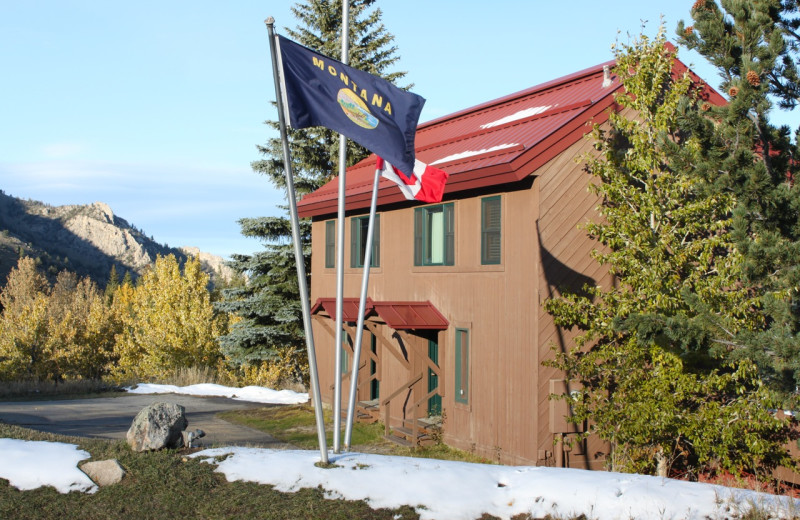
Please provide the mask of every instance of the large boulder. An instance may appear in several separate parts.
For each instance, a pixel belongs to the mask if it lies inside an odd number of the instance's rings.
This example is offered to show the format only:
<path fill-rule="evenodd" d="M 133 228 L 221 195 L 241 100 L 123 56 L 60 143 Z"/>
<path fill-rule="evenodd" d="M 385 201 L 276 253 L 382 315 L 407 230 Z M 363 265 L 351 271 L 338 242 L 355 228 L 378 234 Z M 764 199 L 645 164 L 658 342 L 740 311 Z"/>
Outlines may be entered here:
<path fill-rule="evenodd" d="M 182 433 L 188 425 L 184 407 L 176 404 L 159 402 L 151 404 L 143 409 L 136 415 L 130 428 L 127 433 L 127 441 L 133 450 L 138 452 L 168 448 L 179 448 L 184 445 Z"/>

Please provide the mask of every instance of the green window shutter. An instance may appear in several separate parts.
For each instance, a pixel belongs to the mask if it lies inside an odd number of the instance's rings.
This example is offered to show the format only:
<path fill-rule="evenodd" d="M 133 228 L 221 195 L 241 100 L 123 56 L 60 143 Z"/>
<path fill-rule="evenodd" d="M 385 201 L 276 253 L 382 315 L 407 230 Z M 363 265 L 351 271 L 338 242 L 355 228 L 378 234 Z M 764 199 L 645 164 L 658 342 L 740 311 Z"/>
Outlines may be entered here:
<path fill-rule="evenodd" d="M 335 241 L 336 231 L 335 220 L 330 220 L 325 223 L 325 268 L 331 268 L 335 267 Z"/>
<path fill-rule="evenodd" d="M 370 267 L 380 267 L 380 214 L 376 214 L 375 217 L 373 232 L 373 239 L 371 255 Z"/>
<path fill-rule="evenodd" d="M 414 266 L 423 266 L 423 228 L 424 212 L 425 208 L 416 208 L 414 214 Z"/>
<path fill-rule="evenodd" d="M 468 404 L 469 400 L 469 331 L 466 329 L 458 329 L 457 327 L 456 332 L 455 359 L 455 401 L 464 404 Z"/>
<path fill-rule="evenodd" d="M 363 266 L 363 259 L 361 241 L 360 218 L 351 218 L 351 226 L 350 263 L 350 267 L 353 268 Z"/>
<path fill-rule="evenodd" d="M 481 204 L 481 263 L 484 265 L 493 265 L 500 264 L 502 260 L 502 241 L 501 212 L 501 196 L 495 196 L 482 199 Z"/>
<path fill-rule="evenodd" d="M 355 217 L 351 219 L 351 254 L 350 267 L 354 268 L 359 267 L 363 267 L 366 250 L 367 237 L 369 226 L 369 216 L 363 217 Z M 376 213 L 375 217 L 370 266 L 373 267 L 379 267 L 380 263 L 380 215 Z"/>
<path fill-rule="evenodd" d="M 454 239 L 455 232 L 454 225 L 454 212 L 453 204 L 451 203 L 443 206 L 444 220 L 444 250 L 445 252 L 443 264 L 446 265 L 454 265 L 455 250 Z"/>

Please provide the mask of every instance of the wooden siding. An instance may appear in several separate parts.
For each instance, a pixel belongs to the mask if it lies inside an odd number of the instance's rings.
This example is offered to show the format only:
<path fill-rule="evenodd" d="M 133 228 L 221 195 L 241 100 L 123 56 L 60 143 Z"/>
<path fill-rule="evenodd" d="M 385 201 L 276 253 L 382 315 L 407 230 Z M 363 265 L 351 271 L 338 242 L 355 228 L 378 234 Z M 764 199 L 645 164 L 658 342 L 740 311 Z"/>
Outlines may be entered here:
<path fill-rule="evenodd" d="M 445 373 L 440 379 L 445 414 L 444 439 L 448 444 L 502 463 L 519 464 L 553 464 L 553 436 L 550 425 L 549 380 L 562 377 L 540 363 L 551 355 L 550 347 L 571 348 L 573 334 L 557 329 L 540 304 L 558 292 L 558 286 L 608 282 L 605 272 L 588 254 L 594 245 L 577 226 L 592 216 L 598 200 L 586 190 L 589 178 L 574 158 L 591 149 L 591 142 L 581 139 L 537 171 L 534 179 L 503 187 L 506 191 L 465 194 L 463 198 L 453 199 L 455 214 L 455 266 L 415 267 L 413 261 L 413 207 L 381 212 L 381 265 L 371 271 L 368 296 L 376 301 L 429 301 L 451 322 L 448 330 L 435 332 L 439 342 L 439 362 Z M 481 197 L 498 194 L 502 197 L 502 261 L 500 265 L 480 266 Z M 336 269 L 324 267 L 325 221 L 330 219 L 315 218 L 312 228 L 312 299 L 335 296 Z M 456 403 L 453 395 L 455 328 L 469 329 L 469 404 Z M 314 325 L 323 400 L 331 402 L 334 370 L 333 337 L 317 317 Z M 406 365 L 378 345 L 381 397 L 388 395 L 412 377 Z M 344 297 L 358 297 L 363 270 L 349 268 L 350 223 L 346 223 Z M 385 341 L 398 345 L 395 332 L 374 318 L 370 319 Z M 577 467 L 596 467 L 589 458 L 572 454 L 567 463 Z M 427 334 L 405 335 L 417 339 L 416 350 L 427 353 Z M 411 412 L 392 404 L 393 422 Z M 412 372 L 425 369 L 422 360 L 410 359 Z M 416 401 L 427 389 L 427 373 L 420 390 L 411 401 Z M 602 445 L 591 445 L 588 453 L 602 452 Z M 369 341 L 365 337 L 364 348 L 369 350 Z"/>
<path fill-rule="evenodd" d="M 600 199 L 589 192 L 588 185 L 593 179 L 577 164 L 570 168 L 563 160 L 571 160 L 592 150 L 592 142 L 585 139 L 574 145 L 561 156 L 562 161 L 556 160 L 547 165 L 538 172 L 541 180 L 541 211 L 538 229 L 541 241 L 542 263 L 539 267 L 540 305 L 548 298 L 558 296 L 561 289 L 580 290 L 585 284 L 608 285 L 611 281 L 607 268 L 598 264 L 589 254 L 599 245 L 588 238 L 581 224 L 596 218 Z M 554 465 L 554 447 L 562 433 L 554 433 L 551 427 L 549 394 L 551 381 L 563 379 L 563 375 L 555 370 L 541 365 L 542 361 L 553 358 L 553 351 L 567 351 L 575 347 L 574 338 L 577 332 L 561 329 L 554 324 L 552 318 L 539 306 L 539 326 L 538 337 L 541 359 L 538 367 L 537 396 L 539 455 L 538 464 Z M 584 450 L 575 450 L 565 457 L 564 465 L 587 469 L 601 469 L 608 448 L 596 439 L 590 439 Z"/>

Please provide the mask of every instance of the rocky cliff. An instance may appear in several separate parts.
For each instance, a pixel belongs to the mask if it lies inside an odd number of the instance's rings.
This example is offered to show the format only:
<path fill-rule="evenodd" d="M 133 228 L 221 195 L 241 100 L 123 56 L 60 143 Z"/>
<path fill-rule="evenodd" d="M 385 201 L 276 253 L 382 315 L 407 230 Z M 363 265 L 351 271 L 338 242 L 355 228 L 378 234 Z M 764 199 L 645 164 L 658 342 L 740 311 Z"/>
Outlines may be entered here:
<path fill-rule="evenodd" d="M 199 256 L 206 270 L 213 275 L 220 273 L 227 278 L 230 274 L 222 258 L 201 252 L 195 248 L 175 249 L 157 243 L 123 219 L 115 215 L 107 204 L 100 202 L 84 205 L 51 206 L 41 202 L 17 199 L 0 191 L 0 284 L 4 284 L 7 274 L 15 264 L 21 253 L 40 259 L 42 267 L 51 277 L 64 268 L 70 270 L 81 276 L 91 276 L 101 287 L 105 284 L 114 265 L 120 277 L 129 271 L 135 278 L 160 255 L 172 254 L 182 260 L 189 255 Z"/>

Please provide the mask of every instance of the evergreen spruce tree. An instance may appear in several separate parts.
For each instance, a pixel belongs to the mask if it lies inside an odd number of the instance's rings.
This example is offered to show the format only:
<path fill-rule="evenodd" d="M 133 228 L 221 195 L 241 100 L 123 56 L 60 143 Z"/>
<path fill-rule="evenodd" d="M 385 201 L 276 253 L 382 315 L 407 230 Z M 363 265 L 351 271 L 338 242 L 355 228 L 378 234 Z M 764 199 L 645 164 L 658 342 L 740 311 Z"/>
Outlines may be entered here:
<path fill-rule="evenodd" d="M 681 44 L 696 50 L 716 67 L 723 82 L 718 86 L 730 101 L 722 107 L 703 105 L 716 124 L 706 127 L 701 156 L 691 165 L 696 174 L 712 182 L 717 193 L 732 193 L 737 200 L 733 223 L 733 235 L 737 248 L 744 256 L 742 281 L 760 300 L 754 311 L 761 314 L 765 325 L 758 330 L 742 332 L 719 344 L 717 354 L 729 359 L 750 358 L 758 363 L 761 377 L 788 397 L 800 384 L 800 223 L 800 188 L 796 184 L 798 165 L 797 139 L 791 140 L 789 127 L 777 128 L 769 122 L 776 104 L 782 110 L 795 110 L 800 92 L 797 71 L 800 15 L 796 0 L 721 0 L 696 0 L 691 10 L 693 25 L 678 24 L 678 34 Z"/>
<path fill-rule="evenodd" d="M 122 286 L 126 285 L 131 286 L 133 286 L 134 282 L 132 275 L 130 270 L 126 270 L 125 274 L 120 285 Z"/>
<path fill-rule="evenodd" d="M 218 339 L 227 359 L 236 366 L 256 364 L 261 360 L 270 359 L 280 352 L 282 357 L 292 356 L 296 359 L 294 377 L 305 380 L 307 364 L 290 220 L 286 217 L 242 218 L 240 222 L 243 235 L 260 239 L 265 242 L 265 250 L 253 255 L 233 255 L 232 268 L 248 277 L 247 286 L 225 289 L 223 301 L 216 303 L 217 309 L 236 314 L 241 319 L 232 324 L 230 333 Z M 350 4 L 350 65 L 394 82 L 403 77 L 405 73 L 387 71 L 398 59 L 391 35 L 381 22 L 381 9 L 372 9 L 375 0 L 352 0 Z M 320 127 L 288 131 L 293 163 L 294 183 L 298 198 L 318 188 L 338 173 L 339 138 L 337 133 Z M 291 9 L 301 24 L 295 29 L 286 29 L 287 36 L 305 46 L 339 60 L 341 52 L 342 3 L 336 0 L 310 0 L 296 5 Z M 253 170 L 262 174 L 279 190 L 285 191 L 284 167 L 280 138 L 274 136 L 258 149 L 263 158 L 252 163 Z M 310 278 L 310 248 L 311 222 L 302 219 L 300 225 L 307 272 Z M 364 148 L 348 140 L 347 162 L 349 166 L 369 155 Z M 278 130 L 277 121 L 266 121 L 271 130 Z"/>
<path fill-rule="evenodd" d="M 104 296 L 108 304 L 112 303 L 114 293 L 120 285 L 120 279 L 116 269 L 116 265 L 112 264 L 111 268 L 104 292 Z"/>

